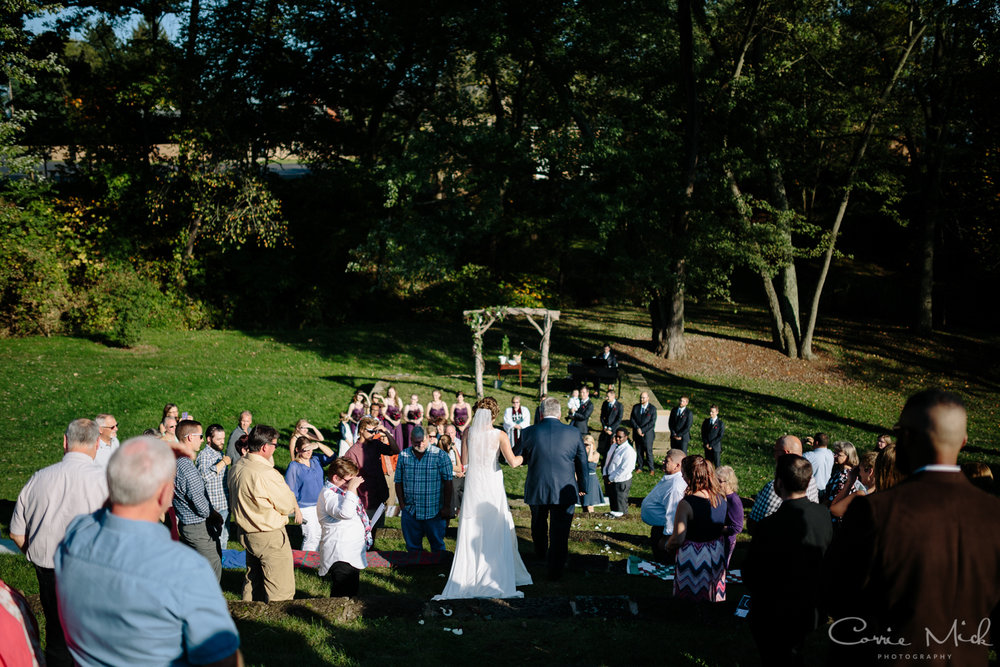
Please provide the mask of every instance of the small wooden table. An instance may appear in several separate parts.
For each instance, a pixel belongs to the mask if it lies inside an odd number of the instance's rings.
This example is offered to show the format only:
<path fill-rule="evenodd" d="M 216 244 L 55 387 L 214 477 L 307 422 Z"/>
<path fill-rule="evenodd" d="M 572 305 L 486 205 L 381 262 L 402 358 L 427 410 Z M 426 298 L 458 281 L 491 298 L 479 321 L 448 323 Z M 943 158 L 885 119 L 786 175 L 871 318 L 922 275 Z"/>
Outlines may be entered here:
<path fill-rule="evenodd" d="M 508 370 L 516 370 L 518 373 L 519 387 L 523 386 L 522 381 L 522 364 L 518 364 L 500 363 L 497 375 L 497 380 L 501 380 L 501 372 Z"/>

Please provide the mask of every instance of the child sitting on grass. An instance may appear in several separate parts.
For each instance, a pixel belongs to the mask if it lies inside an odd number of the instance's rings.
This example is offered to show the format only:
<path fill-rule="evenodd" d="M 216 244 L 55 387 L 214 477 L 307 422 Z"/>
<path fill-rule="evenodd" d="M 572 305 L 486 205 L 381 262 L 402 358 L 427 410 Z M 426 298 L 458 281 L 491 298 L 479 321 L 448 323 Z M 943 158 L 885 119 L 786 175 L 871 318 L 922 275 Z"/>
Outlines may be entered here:
<path fill-rule="evenodd" d="M 370 522 L 357 494 L 357 489 L 364 481 L 356 464 L 348 458 L 338 458 L 330 464 L 330 477 L 319 497 L 317 512 L 322 531 L 319 547 L 320 561 L 319 576 L 329 576 L 331 583 L 331 597 L 354 597 L 358 592 L 361 569 L 367 567 L 366 554 L 372 543 Z"/>

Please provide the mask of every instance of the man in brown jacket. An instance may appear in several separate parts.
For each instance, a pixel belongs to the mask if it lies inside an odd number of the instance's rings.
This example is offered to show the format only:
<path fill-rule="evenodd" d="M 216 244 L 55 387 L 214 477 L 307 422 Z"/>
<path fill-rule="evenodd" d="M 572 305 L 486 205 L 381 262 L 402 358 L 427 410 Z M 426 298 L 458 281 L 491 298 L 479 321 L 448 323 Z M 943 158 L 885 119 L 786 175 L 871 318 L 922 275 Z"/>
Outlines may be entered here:
<path fill-rule="evenodd" d="M 827 629 L 838 663 L 843 664 L 914 665 L 987 665 L 988 646 L 998 643 L 988 630 L 1000 602 L 1000 500 L 972 486 L 957 466 L 957 456 L 967 440 L 967 415 L 960 396 L 934 388 L 909 398 L 894 430 L 897 437 L 897 467 L 908 476 L 902 483 L 853 502 L 827 555 L 828 600 L 834 621 Z M 836 656 L 841 654 L 851 662 L 841 662 Z"/>

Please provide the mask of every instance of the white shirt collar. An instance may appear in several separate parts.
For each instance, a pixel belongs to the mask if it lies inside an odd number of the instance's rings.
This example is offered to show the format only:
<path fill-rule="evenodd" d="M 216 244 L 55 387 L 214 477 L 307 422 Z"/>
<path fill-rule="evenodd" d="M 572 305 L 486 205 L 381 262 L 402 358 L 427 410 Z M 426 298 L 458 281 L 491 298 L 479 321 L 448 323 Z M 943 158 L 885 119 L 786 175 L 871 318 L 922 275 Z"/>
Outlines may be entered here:
<path fill-rule="evenodd" d="M 961 472 L 961 469 L 959 465 L 942 464 L 928 464 L 914 471 L 913 474 L 917 474 L 923 472 Z"/>

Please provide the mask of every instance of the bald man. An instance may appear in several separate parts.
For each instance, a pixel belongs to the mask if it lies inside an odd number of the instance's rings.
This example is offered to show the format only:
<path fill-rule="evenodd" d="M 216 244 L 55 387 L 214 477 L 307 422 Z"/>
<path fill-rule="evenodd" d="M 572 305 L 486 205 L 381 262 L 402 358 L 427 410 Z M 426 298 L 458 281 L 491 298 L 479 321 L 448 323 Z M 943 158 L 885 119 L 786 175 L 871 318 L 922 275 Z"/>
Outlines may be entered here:
<path fill-rule="evenodd" d="M 894 487 L 855 500 L 844 517 L 843 524 L 828 553 L 828 583 L 837 591 L 826 594 L 835 622 L 828 629 L 835 653 L 849 659 L 851 664 L 901 665 L 918 663 L 930 665 L 987 665 L 989 645 L 995 645 L 1000 636 L 989 634 L 991 616 L 996 614 L 1000 600 L 1000 500 L 973 486 L 961 472 L 956 460 L 967 439 L 965 407 L 959 395 L 931 388 L 909 398 L 894 429 L 897 438 L 896 465 L 908 478 Z M 891 637 L 892 648 L 871 637 Z"/>
<path fill-rule="evenodd" d="M 762 488 L 755 498 L 752 510 L 747 521 L 747 531 L 752 534 L 758 523 L 778 510 L 783 502 L 774 489 L 774 479 L 772 478 Z M 802 456 L 803 450 L 802 443 L 798 437 L 791 435 L 785 435 L 777 438 L 772 452 L 775 464 L 782 455 L 791 454 Z M 809 483 L 806 493 L 806 498 L 813 502 L 819 502 L 819 493 L 815 478 Z"/>

